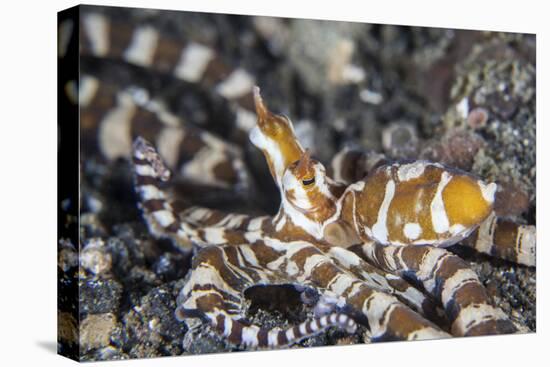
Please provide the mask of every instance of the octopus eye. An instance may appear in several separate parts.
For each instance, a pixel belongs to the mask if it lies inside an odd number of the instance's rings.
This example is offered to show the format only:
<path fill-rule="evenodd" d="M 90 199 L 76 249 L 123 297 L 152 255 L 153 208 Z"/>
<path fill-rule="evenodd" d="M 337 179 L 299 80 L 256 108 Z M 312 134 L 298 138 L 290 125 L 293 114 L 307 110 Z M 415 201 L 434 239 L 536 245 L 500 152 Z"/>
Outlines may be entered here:
<path fill-rule="evenodd" d="M 310 178 L 312 179 L 306 180 L 302 180 L 302 184 L 305 186 L 308 186 L 314 183 L 315 183 L 315 177 Z"/>

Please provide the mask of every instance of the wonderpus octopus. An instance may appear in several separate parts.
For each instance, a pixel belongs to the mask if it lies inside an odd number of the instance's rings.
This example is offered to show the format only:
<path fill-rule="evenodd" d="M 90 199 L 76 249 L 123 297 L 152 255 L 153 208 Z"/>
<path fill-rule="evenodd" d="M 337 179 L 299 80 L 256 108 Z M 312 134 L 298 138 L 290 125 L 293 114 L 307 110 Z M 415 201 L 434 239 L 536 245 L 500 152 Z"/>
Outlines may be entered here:
<path fill-rule="evenodd" d="M 428 161 L 393 162 L 380 155 L 361 150 L 345 149 L 335 156 L 327 169 L 302 146 L 289 118 L 270 112 L 260 95 L 255 78 L 242 68 L 231 69 L 214 49 L 199 42 L 186 42 L 148 24 L 129 24 L 123 19 L 111 19 L 91 8 L 83 12 L 79 33 L 83 72 L 78 80 L 66 84 L 67 96 L 80 107 L 81 155 L 89 167 L 92 163 L 133 157 L 134 183 L 143 217 L 153 238 L 168 239 L 181 251 L 192 255 L 192 264 L 177 300 L 176 318 L 190 325 L 206 323 L 232 345 L 248 348 L 270 348 L 287 346 L 334 326 L 352 334 L 360 323 L 368 329 L 371 341 L 412 340 L 522 332 L 501 309 L 495 306 L 475 271 L 462 259 L 445 248 L 454 244 L 469 246 L 479 252 L 524 265 L 535 266 L 535 227 L 497 217 L 492 207 L 497 186 L 465 172 Z M 229 139 L 222 140 L 191 116 L 187 122 L 155 95 L 131 83 L 126 89 L 101 79 L 91 72 L 99 63 L 105 69 L 114 68 L 113 75 L 124 77 L 114 66 L 133 66 L 128 69 L 147 72 L 180 82 L 187 90 L 196 91 L 195 84 L 227 102 L 237 122 L 227 134 Z M 234 213 L 194 205 L 206 192 L 199 189 L 207 187 L 238 193 L 244 198 L 252 189 L 253 175 L 245 163 L 242 147 L 248 144 L 246 136 L 263 154 L 280 195 L 280 208 L 275 216 L 256 216 Z M 313 317 L 289 328 L 271 328 L 247 321 L 245 292 L 253 287 L 291 285 L 301 294 L 301 300 L 313 308 Z M 173 185 L 186 183 L 186 197 L 176 196 Z M 363 77 L 333 81 L 337 83 L 364 83 Z M 358 68 L 348 63 L 337 74 L 341 76 Z"/>
<path fill-rule="evenodd" d="M 436 163 L 421 161 L 393 163 L 348 151 L 338 154 L 331 165 L 333 180 L 321 163 L 310 156 L 297 139 L 290 119 L 270 112 L 260 97 L 259 88 L 255 86 L 253 93 L 258 122 L 250 132 L 250 140 L 264 155 L 281 197 L 280 209 L 276 215 L 255 217 L 192 206 L 178 210 L 170 195 L 164 188 L 171 174 L 154 147 L 140 136 L 132 143 L 135 183 L 144 217 L 152 234 L 158 238 L 169 238 L 184 251 L 194 251 L 192 266 L 177 301 L 177 320 L 202 319 L 232 344 L 253 348 L 278 347 L 290 345 L 330 327 L 339 327 L 353 334 L 358 322 L 367 325 L 373 341 L 429 339 L 462 336 L 514 333 L 519 331 L 500 308 L 494 306 L 475 272 L 459 257 L 444 248 L 459 242 L 491 255 L 534 266 L 535 250 L 534 227 L 497 219 L 492 210 L 496 183 L 486 183 L 470 174 Z M 267 328 L 247 322 L 244 312 L 245 291 L 252 286 L 293 285 L 304 295 L 301 299 L 314 305 L 315 317 L 287 329 Z M 354 183 L 344 180 L 351 165 L 361 161 L 369 174 Z"/>

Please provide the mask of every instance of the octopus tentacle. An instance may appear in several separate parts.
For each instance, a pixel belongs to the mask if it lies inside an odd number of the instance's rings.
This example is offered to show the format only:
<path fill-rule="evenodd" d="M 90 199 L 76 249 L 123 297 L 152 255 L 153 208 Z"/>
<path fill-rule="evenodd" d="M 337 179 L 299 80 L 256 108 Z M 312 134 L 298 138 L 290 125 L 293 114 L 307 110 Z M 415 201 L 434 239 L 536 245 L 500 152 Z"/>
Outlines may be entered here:
<path fill-rule="evenodd" d="M 145 139 L 139 137 L 134 141 L 133 149 L 134 185 L 140 199 L 139 205 L 143 212 L 143 216 L 149 228 L 150 233 L 159 238 L 166 238 L 170 239 L 183 251 L 189 251 L 192 247 L 192 236 L 197 233 L 196 229 L 190 224 L 180 220 L 178 215 L 167 195 L 162 188 L 163 184 L 170 178 L 170 172 L 156 151 Z"/>
<path fill-rule="evenodd" d="M 243 160 L 243 153 L 240 147 L 224 141 L 217 136 L 193 125 L 169 111 L 167 107 L 156 98 L 152 98 L 146 90 L 133 86 L 127 87 L 122 90 L 118 85 L 89 75 L 81 75 L 78 92 L 71 93 L 72 102 L 80 104 L 81 132 L 83 143 L 82 148 L 84 154 L 92 154 L 99 150 L 103 159 L 111 161 L 121 157 L 130 158 L 132 149 L 132 141 L 137 135 L 154 142 L 160 154 L 170 169 L 179 172 L 179 178 L 184 180 L 187 185 L 202 185 L 219 191 L 228 190 L 236 192 L 250 190 L 251 186 L 250 177 Z"/>
<path fill-rule="evenodd" d="M 143 216 L 152 234 L 159 238 L 167 238 L 173 241 L 182 251 L 189 251 L 194 244 L 200 247 L 211 245 L 236 244 L 245 242 L 241 228 L 244 224 L 247 228 L 259 221 L 267 220 L 268 217 L 258 217 L 254 222 L 249 216 L 232 214 L 224 214 L 222 218 L 219 212 L 204 208 L 192 207 L 182 215 L 176 210 L 172 202 L 162 187 L 170 177 L 170 172 L 157 152 L 145 139 L 138 137 L 133 144 L 133 158 L 135 185 L 136 190 L 140 198 L 140 205 L 143 211 Z M 215 217 L 220 217 L 220 221 L 216 222 Z M 206 226 L 209 222 L 213 222 L 211 226 Z"/>
<path fill-rule="evenodd" d="M 494 257 L 529 266 L 536 266 L 536 227 L 532 225 L 522 225 L 506 219 L 498 218 L 493 212 L 471 236 L 460 244 L 473 248 L 479 252 L 487 254 Z"/>
<path fill-rule="evenodd" d="M 180 213 L 180 218 L 200 227 L 222 228 L 240 231 L 253 231 L 259 229 L 262 221 L 271 218 L 268 216 L 255 216 L 243 214 L 236 214 L 228 213 L 224 211 L 197 206 L 193 206 Z"/>
<path fill-rule="evenodd" d="M 463 336 L 515 333 L 517 329 L 500 308 L 493 305 L 477 275 L 462 259 L 446 250 L 429 246 L 406 246 L 382 245 L 375 242 L 362 244 L 363 254 L 370 260 L 385 270 L 422 284 L 426 291 L 434 297 L 440 300 L 451 323 L 451 331 L 453 335 Z"/>
<path fill-rule="evenodd" d="M 232 107 L 236 116 L 237 138 L 244 140 L 247 132 L 255 124 L 254 107 L 252 99 L 252 88 L 254 84 L 254 77 L 248 72 L 242 68 L 235 68 L 230 65 L 213 49 L 206 44 L 174 38 L 149 24 L 124 22 L 99 13 L 89 13 L 84 15 L 81 23 L 80 38 L 81 54 L 85 56 L 102 57 L 131 64 L 138 67 L 145 68 L 155 72 L 172 76 L 184 82 L 198 85 L 215 91 L 218 96 L 226 100 Z"/>
<path fill-rule="evenodd" d="M 353 246 L 348 249 L 334 247 L 326 252 L 339 266 L 343 267 L 361 279 L 366 280 L 372 279 L 379 283 L 370 286 L 378 289 L 393 295 L 403 303 L 426 318 L 439 324 L 441 323 L 445 324 L 442 311 L 433 300 L 418 289 L 400 277 L 380 269 L 372 265 L 365 259 L 361 258 L 357 250 L 358 246 Z"/>
<path fill-rule="evenodd" d="M 244 291 L 255 285 L 274 285 L 291 283 L 281 273 L 259 266 L 256 256 L 261 257 L 261 252 L 250 245 L 211 247 L 203 248 L 194 259 L 192 269 L 187 281 L 178 298 L 177 318 L 181 320 L 192 317 L 198 317 L 208 320 L 214 329 L 231 343 L 248 347 L 269 348 L 285 346 L 296 343 L 303 339 L 319 333 L 330 327 L 336 327 L 344 329 L 349 333 L 355 332 L 356 326 L 355 321 L 345 314 L 336 312 L 311 318 L 298 325 L 283 329 L 277 328 L 269 329 L 248 323 L 244 318 Z"/>
<path fill-rule="evenodd" d="M 279 268 L 284 269 L 293 269 L 291 276 L 296 278 L 300 282 L 308 282 L 316 287 L 327 290 L 344 299 L 345 304 L 349 306 L 357 316 L 367 320 L 370 329 L 374 340 L 404 340 L 425 339 L 445 337 L 450 336 L 432 323 L 400 302 L 397 298 L 372 286 L 372 282 L 358 279 L 355 275 L 338 266 L 333 260 L 314 245 L 305 241 L 298 241 L 284 244 L 286 259 L 280 263 Z M 268 238 L 265 243 L 276 248 L 282 245 L 280 241 Z"/>
<path fill-rule="evenodd" d="M 364 178 L 376 168 L 390 162 L 390 160 L 384 155 L 373 151 L 362 149 L 356 149 L 348 147 L 345 147 L 334 156 L 329 165 L 329 175 L 336 181 L 349 185 Z"/>
<path fill-rule="evenodd" d="M 96 155 L 103 160 L 132 157 L 136 190 L 143 216 L 153 237 L 170 239 L 183 251 L 194 251 L 193 262 L 177 301 L 177 320 L 201 319 L 232 344 L 252 348 L 270 348 L 290 345 L 334 326 L 353 334 L 360 321 L 370 329 L 373 341 L 425 339 L 464 335 L 481 335 L 517 332 L 516 328 L 499 308 L 495 307 L 469 264 L 442 248 L 459 242 L 480 252 L 530 266 L 535 266 L 535 227 L 516 224 L 496 217 L 492 207 L 496 187 L 464 172 L 428 162 L 392 163 L 383 155 L 351 149 L 337 155 L 331 165 L 332 173 L 327 177 L 324 165 L 312 158 L 298 141 L 291 119 L 269 112 L 250 73 L 241 68 L 231 68 L 209 45 L 172 38 L 147 19 L 141 24 L 87 11 L 82 13 L 79 36 L 82 56 L 89 61 L 98 57 L 147 69 L 159 76 L 180 79 L 175 85 L 208 90 L 226 102 L 235 114 L 236 128 L 232 130 L 231 139 L 242 144 L 246 135 L 263 154 L 281 195 L 281 208 L 275 217 L 228 213 L 211 209 L 185 206 L 183 212 L 165 188 L 171 172 L 179 172 L 187 192 L 216 189 L 216 195 L 253 192 L 253 181 L 246 169 L 241 146 L 226 143 L 212 134 L 190 125 L 145 91 L 133 86 L 124 90 L 85 74 L 68 95 L 81 106 L 83 153 Z M 313 316 L 300 324 L 283 328 L 267 328 L 247 322 L 245 292 L 253 286 L 292 285 L 300 292 L 302 301 L 313 308 Z M 196 201 L 211 202 L 196 194 Z"/>

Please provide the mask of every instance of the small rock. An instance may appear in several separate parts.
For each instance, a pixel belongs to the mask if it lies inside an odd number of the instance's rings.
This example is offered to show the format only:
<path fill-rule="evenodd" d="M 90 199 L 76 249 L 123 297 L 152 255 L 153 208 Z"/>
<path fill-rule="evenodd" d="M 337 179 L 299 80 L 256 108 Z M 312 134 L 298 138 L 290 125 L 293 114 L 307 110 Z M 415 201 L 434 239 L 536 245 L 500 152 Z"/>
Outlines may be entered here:
<path fill-rule="evenodd" d="M 415 126 L 409 123 L 403 122 L 396 122 L 391 124 L 382 131 L 382 145 L 386 153 L 393 158 L 409 158 L 417 154 L 419 138 Z"/>
<path fill-rule="evenodd" d="M 130 270 L 135 263 L 142 264 L 143 262 L 142 256 L 137 260 L 129 248 L 127 242 L 117 237 L 109 237 L 106 242 L 106 247 L 111 255 L 113 271 L 117 277 L 123 278 Z"/>
<path fill-rule="evenodd" d="M 153 265 L 153 269 L 156 275 L 163 278 L 164 280 L 169 281 L 178 279 L 183 278 L 187 270 L 186 262 L 187 258 L 183 254 L 177 253 L 166 253 L 161 255 L 158 259 Z"/>
<path fill-rule="evenodd" d="M 98 361 L 97 360 L 101 361 L 112 360 L 120 360 L 127 359 L 130 357 L 120 349 L 113 346 L 107 346 L 97 350 L 92 354 L 92 358 L 82 360 Z"/>
<path fill-rule="evenodd" d="M 450 129 L 442 138 L 428 142 L 422 150 L 419 158 L 442 163 L 454 167 L 469 171 L 472 167 L 476 154 L 483 145 L 483 139 L 475 133 L 458 129 Z"/>
<path fill-rule="evenodd" d="M 80 225 L 81 229 L 82 237 L 90 238 L 95 237 L 103 237 L 107 236 L 107 231 L 96 213 L 87 212 L 80 215 Z"/>
<path fill-rule="evenodd" d="M 112 260 L 111 255 L 108 251 L 104 243 L 104 241 L 98 238 L 90 238 L 85 246 L 80 255 L 80 265 L 89 272 L 97 276 L 103 275 L 110 272 L 112 264 Z"/>
<path fill-rule="evenodd" d="M 214 353 L 227 352 L 228 348 L 225 342 L 214 332 L 209 327 L 200 325 L 198 328 L 189 330 L 183 339 L 182 346 L 186 353 L 193 354 L 199 354 Z"/>
<path fill-rule="evenodd" d="M 89 315 L 81 322 L 80 329 L 80 345 L 84 352 L 89 350 L 108 346 L 110 344 L 111 336 L 115 334 L 118 328 L 116 316 L 111 313 L 107 313 L 103 314 Z"/>
<path fill-rule="evenodd" d="M 518 216 L 527 211 L 529 207 L 529 197 L 526 192 L 521 189 L 518 185 L 511 183 L 505 182 L 503 183 L 499 183 L 495 198 L 495 202 L 494 207 L 495 211 L 498 216 Z"/>
<path fill-rule="evenodd" d="M 470 111 L 467 118 L 467 122 L 468 126 L 475 130 L 484 127 L 486 124 L 489 116 L 488 112 L 485 108 L 479 107 L 477 107 Z"/>

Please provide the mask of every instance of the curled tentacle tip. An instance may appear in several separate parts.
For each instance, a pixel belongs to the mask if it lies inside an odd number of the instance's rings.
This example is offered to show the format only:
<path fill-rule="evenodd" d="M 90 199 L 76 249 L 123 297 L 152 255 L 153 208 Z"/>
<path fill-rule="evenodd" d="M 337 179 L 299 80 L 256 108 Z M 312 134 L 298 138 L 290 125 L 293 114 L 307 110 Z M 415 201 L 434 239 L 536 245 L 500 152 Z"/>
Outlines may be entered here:
<path fill-rule="evenodd" d="M 133 150 L 136 152 L 141 152 L 145 151 L 150 144 L 143 138 L 141 136 L 137 136 L 139 137 L 136 137 L 133 143 Z"/>
<path fill-rule="evenodd" d="M 152 169 L 154 176 L 162 181 L 167 181 L 170 177 L 170 171 L 163 163 L 162 159 L 152 145 L 145 139 L 139 136 L 133 141 L 133 148 L 134 164 L 137 164 L 139 166 L 143 166 L 143 162 Z"/>

